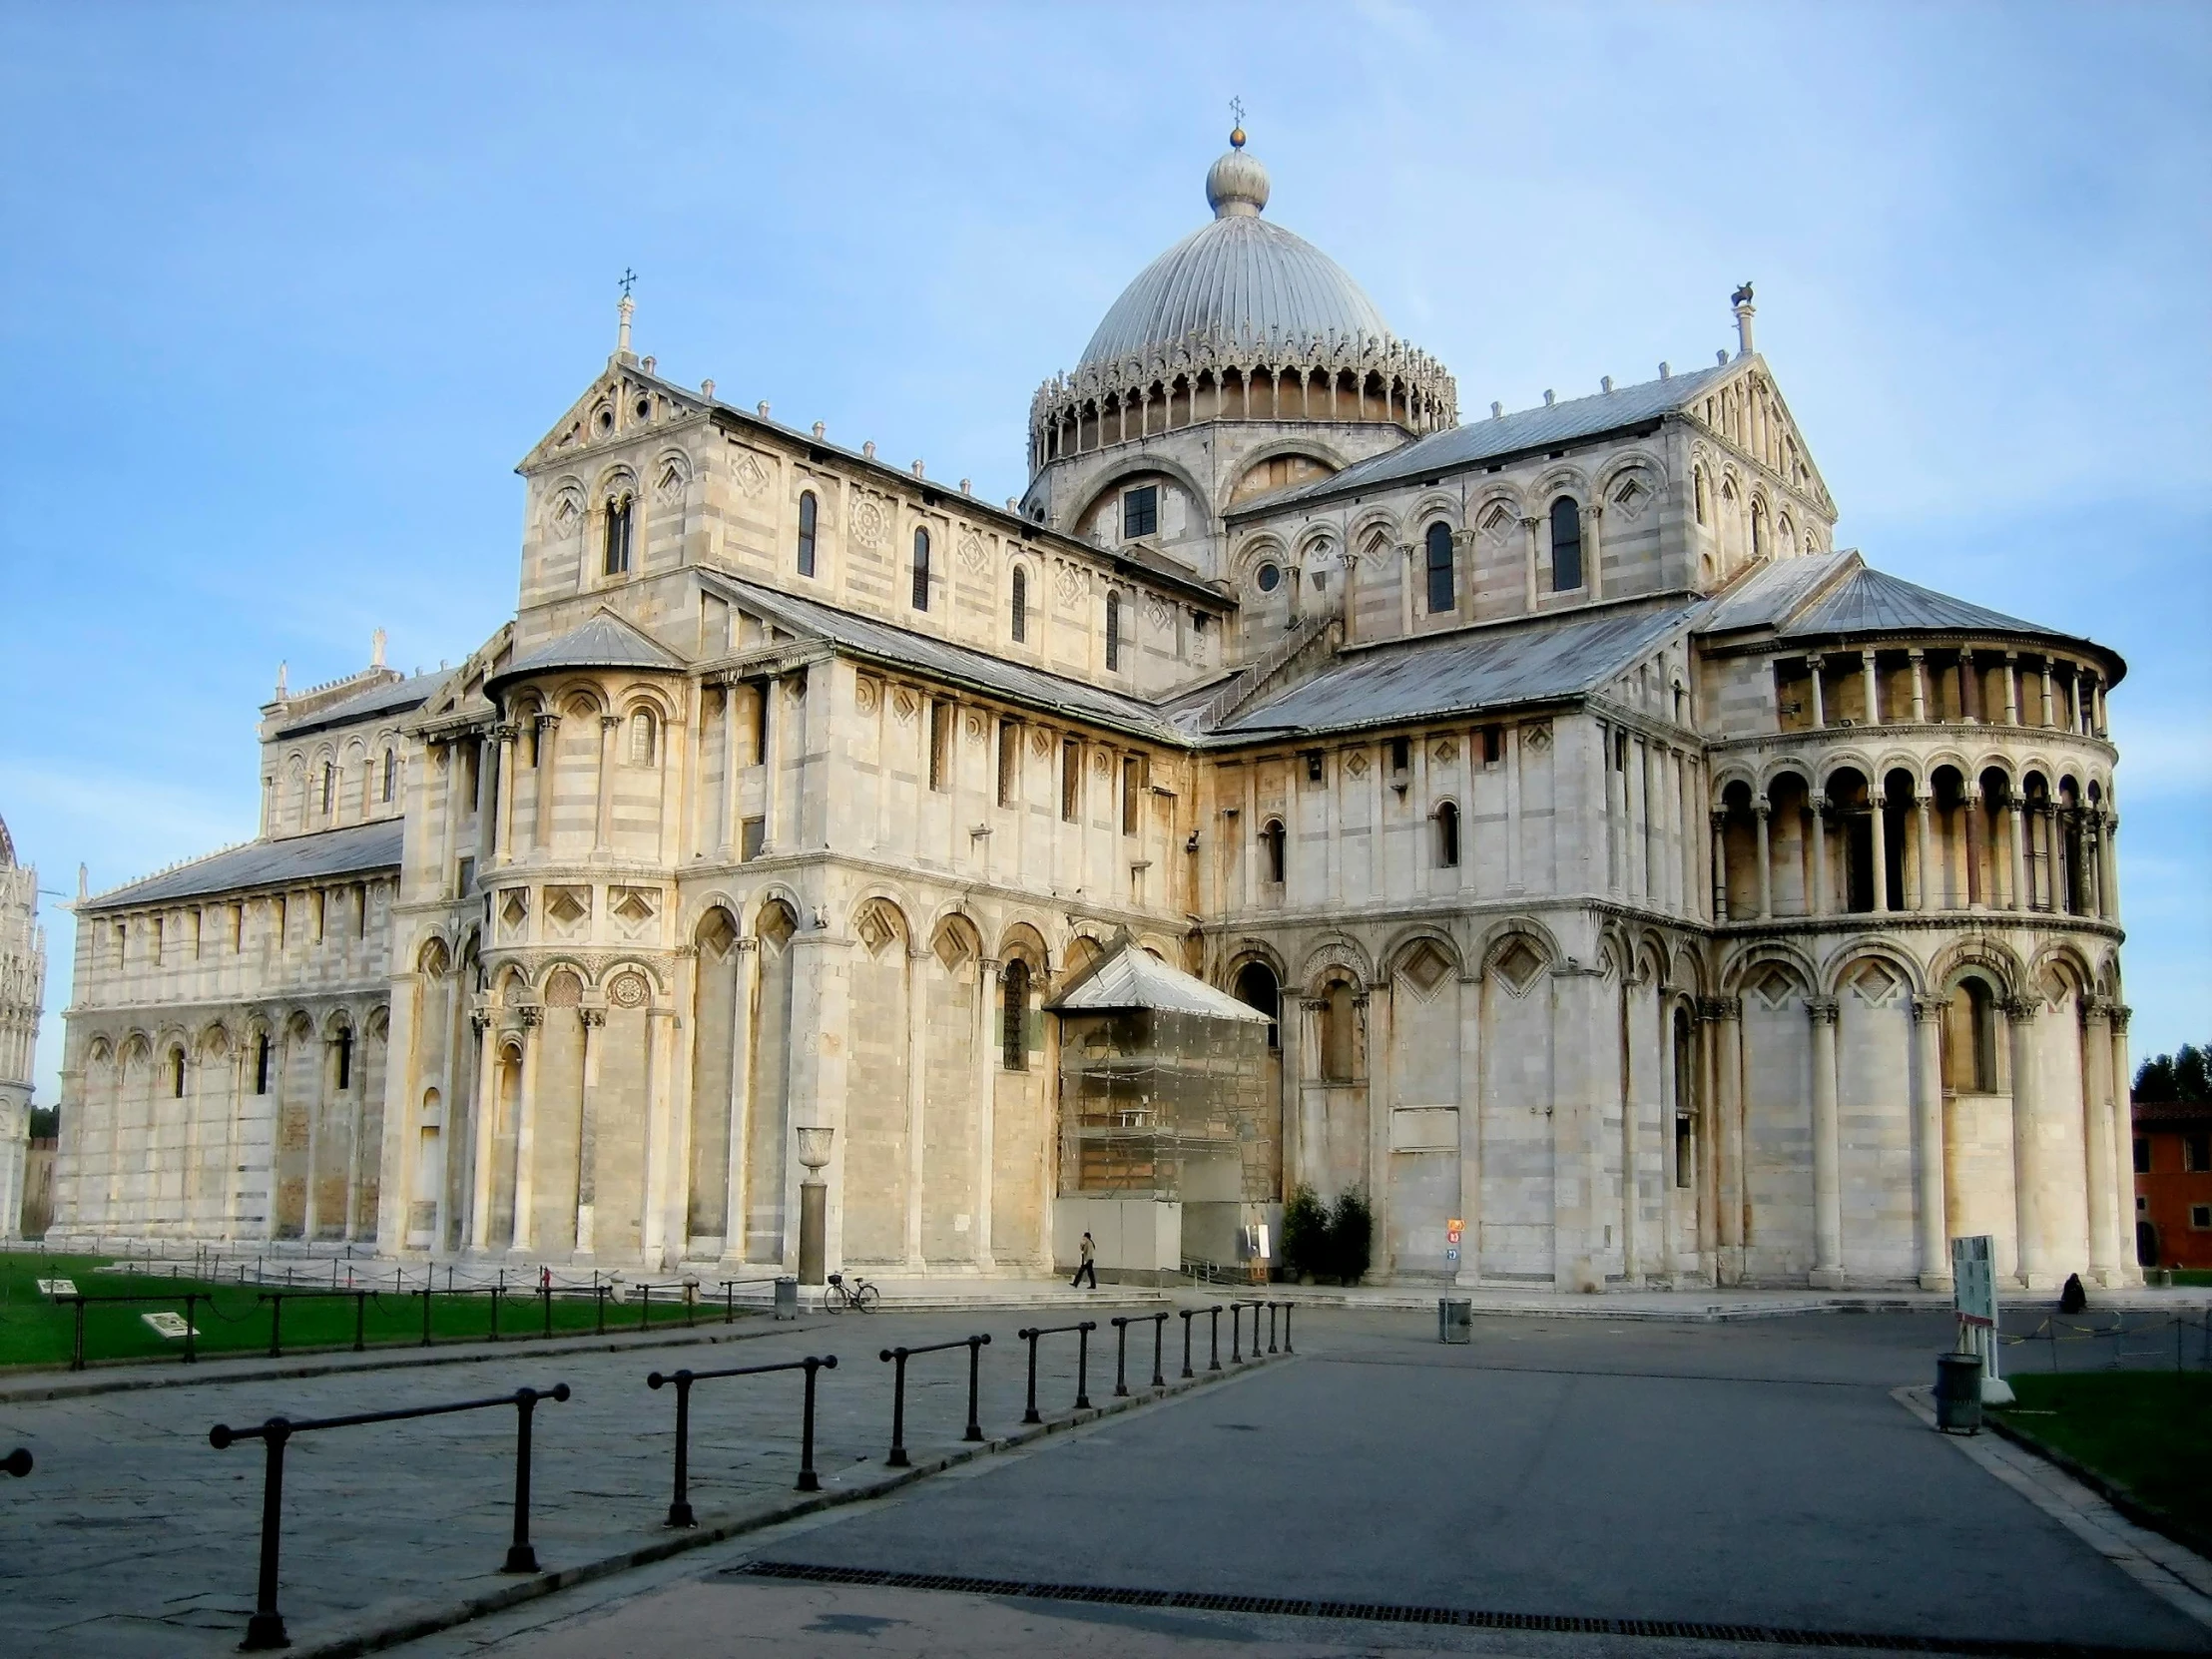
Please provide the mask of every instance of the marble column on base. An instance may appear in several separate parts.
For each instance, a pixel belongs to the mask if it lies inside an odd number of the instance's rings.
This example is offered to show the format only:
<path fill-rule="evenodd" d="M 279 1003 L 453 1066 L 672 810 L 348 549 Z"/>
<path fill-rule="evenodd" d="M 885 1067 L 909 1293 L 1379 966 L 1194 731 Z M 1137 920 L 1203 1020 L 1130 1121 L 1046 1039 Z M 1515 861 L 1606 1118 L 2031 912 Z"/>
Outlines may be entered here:
<path fill-rule="evenodd" d="M 2038 1005 L 2032 998 L 2014 998 L 2004 1005 L 2009 1030 L 2015 1202 L 2016 1272 L 2020 1287 L 2032 1290 L 2049 1288 L 2041 1235 L 2041 1190 L 2042 1168 L 2034 1028 Z"/>
<path fill-rule="evenodd" d="M 595 1254 L 596 1156 L 596 1113 L 599 1072 L 604 1048 L 605 1009 L 599 1006 L 584 1006 L 579 1009 L 582 1032 L 582 1056 L 577 1161 L 577 1199 L 574 1254 L 580 1260 L 588 1260 Z"/>
<path fill-rule="evenodd" d="M 1815 1263 L 1809 1283 L 1819 1289 L 1840 1289 L 1843 1285 L 1840 1144 L 1838 1114 L 1836 1045 L 1839 1004 L 1834 998 L 1813 997 L 1807 1003 L 1812 1029 L 1812 1152 L 1815 1211 Z"/>
<path fill-rule="evenodd" d="M 1953 1285 L 1948 1255 L 1946 1205 L 1946 1154 L 1944 1144 L 1942 1086 L 1940 1068 L 1940 1020 L 1945 1000 L 1935 996 L 1916 996 L 1913 1000 L 1913 1087 L 1918 1166 L 1917 1237 L 1921 1288 L 1946 1292 Z"/>

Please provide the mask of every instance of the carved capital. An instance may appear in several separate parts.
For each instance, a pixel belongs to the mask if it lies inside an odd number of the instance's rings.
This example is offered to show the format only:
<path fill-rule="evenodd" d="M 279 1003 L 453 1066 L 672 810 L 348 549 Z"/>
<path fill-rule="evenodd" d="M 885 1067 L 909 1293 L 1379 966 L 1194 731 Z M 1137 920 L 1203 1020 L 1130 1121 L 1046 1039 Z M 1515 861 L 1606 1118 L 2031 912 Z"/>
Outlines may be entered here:
<path fill-rule="evenodd" d="M 534 718 L 534 724 L 540 734 L 557 730 L 561 722 L 561 717 L 558 712 L 548 710 L 538 713 Z"/>
<path fill-rule="evenodd" d="M 2115 1035 L 2124 1035 L 2127 1031 L 2132 1012 L 2131 1006 L 2115 1001 L 2111 1007 L 2111 1023 Z"/>
<path fill-rule="evenodd" d="M 490 729 L 491 736 L 502 745 L 511 744 L 516 736 L 516 727 L 514 723 L 503 721 L 494 724 Z"/>
<path fill-rule="evenodd" d="M 734 948 L 742 952 L 749 952 L 758 949 L 761 942 L 758 935 L 746 934 L 737 937 L 734 941 Z"/>
<path fill-rule="evenodd" d="M 2041 1004 L 2033 998 L 2020 997 L 2006 1000 L 2000 1005 L 2008 1020 L 2015 1024 L 2032 1023 L 2041 1011 Z"/>
<path fill-rule="evenodd" d="M 1916 995 L 1912 1000 L 1912 1016 L 1917 1023 L 1927 1023 L 1938 1020 L 1947 1004 L 1946 999 L 1939 996 Z"/>
<path fill-rule="evenodd" d="M 535 1003 L 523 1003 L 512 1010 L 520 1024 L 526 1028 L 535 1028 L 541 1024 L 544 1011 L 542 1005 Z"/>
<path fill-rule="evenodd" d="M 1741 1014 L 1741 1000 L 1733 997 L 1705 996 L 1697 1000 L 1697 1016 L 1701 1022 L 1714 1023 L 1738 1019 Z"/>
<path fill-rule="evenodd" d="M 588 1028 L 599 1028 L 604 1026 L 606 1021 L 606 1009 L 595 1007 L 579 1007 L 579 1016 L 581 1023 Z"/>
<path fill-rule="evenodd" d="M 1812 1022 L 1817 1025 L 1833 1025 L 1837 1023 L 1840 1012 L 1840 1002 L 1835 998 L 1815 996 L 1807 999 L 1806 1007 Z"/>
<path fill-rule="evenodd" d="M 599 724 L 604 732 L 613 732 L 621 723 L 621 716 L 610 713 L 605 713 L 599 716 Z"/>

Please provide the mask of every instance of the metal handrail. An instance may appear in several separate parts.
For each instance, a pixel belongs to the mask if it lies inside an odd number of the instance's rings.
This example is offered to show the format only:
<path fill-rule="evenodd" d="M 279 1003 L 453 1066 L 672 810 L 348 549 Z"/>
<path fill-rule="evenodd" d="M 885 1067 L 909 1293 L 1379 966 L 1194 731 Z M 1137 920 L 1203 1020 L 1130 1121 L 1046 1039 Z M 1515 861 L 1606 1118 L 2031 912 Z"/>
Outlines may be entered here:
<path fill-rule="evenodd" d="M 262 1438 L 267 1448 L 257 1604 L 240 1649 L 254 1651 L 289 1646 L 289 1638 L 277 1602 L 283 1455 L 285 1445 L 292 1434 L 512 1405 L 518 1413 L 513 1536 L 501 1572 L 534 1574 L 540 1570 L 528 1530 L 533 1412 L 537 1401 L 546 1398 L 564 1402 L 572 1396 L 569 1384 L 560 1382 L 547 1390 L 524 1386 L 511 1393 L 440 1404 L 295 1420 L 276 1415 L 260 1425 L 238 1428 L 219 1422 L 210 1431 L 210 1443 L 220 1451 L 244 1439 Z"/>
<path fill-rule="evenodd" d="M 1079 1323 L 1049 1328 L 1025 1328 L 1017 1333 L 1017 1338 L 1029 1343 L 1027 1400 L 1023 1423 L 1028 1424 L 1042 1423 L 1036 1400 L 1037 1355 L 1038 1340 L 1043 1336 L 1076 1332 L 1079 1336 L 1079 1363 L 1078 1389 L 1074 1409 L 1092 1408 L 1087 1393 L 1087 1354 L 1089 1334 L 1097 1328 L 1095 1321 L 1083 1321 Z"/>
<path fill-rule="evenodd" d="M 1163 1310 L 1149 1315 L 1115 1317 L 1110 1322 L 1117 1332 L 1117 1357 L 1115 1396 L 1127 1396 L 1130 1391 L 1125 1382 L 1125 1363 L 1127 1328 L 1134 1324 L 1153 1323 L 1155 1330 L 1155 1349 L 1152 1386 L 1158 1388 L 1166 1386 L 1162 1367 L 1162 1345 L 1165 1320 L 1171 1316 L 1168 1311 Z"/>
<path fill-rule="evenodd" d="M 965 1347 L 969 1353 L 968 1418 L 963 1435 L 965 1441 L 977 1442 L 984 1438 L 978 1418 L 979 1350 L 991 1342 L 989 1334 L 978 1334 L 965 1338 L 933 1345 L 885 1349 L 878 1354 L 881 1362 L 895 1364 L 894 1395 L 891 1445 L 886 1461 L 888 1466 L 909 1467 L 909 1459 L 903 1440 L 903 1402 L 906 1361 L 912 1356 Z"/>
<path fill-rule="evenodd" d="M 673 1527 L 696 1526 L 696 1518 L 688 1499 L 689 1392 L 692 1385 L 700 1381 L 805 1370 L 802 1463 L 796 1490 L 812 1492 L 821 1490 L 814 1464 L 816 1382 L 818 1370 L 835 1370 L 838 1360 L 833 1356 L 810 1357 L 793 1362 L 705 1371 L 682 1369 L 668 1375 L 655 1371 L 646 1378 L 648 1386 L 657 1390 L 667 1382 L 676 1386 L 676 1435 L 673 1494 L 665 1525 Z"/>

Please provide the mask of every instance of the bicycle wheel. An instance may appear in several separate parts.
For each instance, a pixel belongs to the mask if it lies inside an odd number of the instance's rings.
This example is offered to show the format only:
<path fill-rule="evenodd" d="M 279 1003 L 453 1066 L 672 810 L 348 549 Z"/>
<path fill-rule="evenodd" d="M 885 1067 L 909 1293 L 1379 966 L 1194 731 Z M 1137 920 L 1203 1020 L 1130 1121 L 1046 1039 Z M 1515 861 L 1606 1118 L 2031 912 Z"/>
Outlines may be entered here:
<path fill-rule="evenodd" d="M 841 1314 L 845 1309 L 848 1293 L 842 1285 L 829 1287 L 823 1299 L 823 1311 L 832 1315 Z"/>
<path fill-rule="evenodd" d="M 852 1295 L 853 1304 L 860 1312 L 869 1313 L 876 1311 L 880 1299 L 878 1290 L 874 1286 L 863 1283 Z"/>

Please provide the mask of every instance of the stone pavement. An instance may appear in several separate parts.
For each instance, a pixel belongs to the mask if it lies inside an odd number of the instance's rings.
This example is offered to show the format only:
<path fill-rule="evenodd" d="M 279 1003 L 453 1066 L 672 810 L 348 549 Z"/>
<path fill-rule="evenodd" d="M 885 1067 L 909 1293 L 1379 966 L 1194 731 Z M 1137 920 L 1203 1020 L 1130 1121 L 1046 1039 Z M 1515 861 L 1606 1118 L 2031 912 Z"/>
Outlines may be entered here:
<path fill-rule="evenodd" d="M 788 1325 L 734 1345 L 526 1356 L 494 1350 L 467 1364 L 192 1385 L 0 1404 L 0 1445 L 29 1444 L 39 1460 L 35 1474 L 0 1493 L 0 1590 L 6 1600 L 11 1656 L 215 1654 L 232 1650 L 252 1609 L 264 1457 L 258 1441 L 216 1452 L 209 1426 L 392 1408 L 570 1382 L 575 1397 L 536 1410 L 532 1533 L 548 1572 L 667 1544 L 674 1390 L 645 1387 L 647 1371 L 760 1364 L 835 1352 L 840 1367 L 821 1375 L 816 1456 L 826 1494 L 841 1498 L 885 1480 L 892 1368 L 876 1352 L 988 1331 L 979 1416 L 989 1435 L 1015 1431 L 1026 1392 L 1021 1317 L 901 1313 Z M 499 1409 L 297 1435 L 286 1452 L 282 1605 L 296 1643 L 407 1619 L 470 1598 L 512 1594 L 518 1581 L 498 1574 L 511 1526 L 515 1411 Z M 790 1507 L 799 1460 L 802 1379 L 794 1375 L 700 1382 L 692 1394 L 691 1500 L 705 1529 Z M 905 1436 L 916 1463 L 965 1450 L 966 1353 L 957 1350 L 909 1362 Z M 1076 1339 L 1047 1338 L 1039 1355 L 1039 1401 L 1046 1415 L 1067 1418 L 1076 1394 Z M 1107 1405 L 1114 1386 L 1113 1304 L 1102 1298 L 1081 1311 L 1101 1324 L 1090 1353 L 1089 1396 Z M 1150 1381 L 1149 1335 L 1129 1368 L 1134 1382 Z M 1179 1321 L 1167 1365 L 1180 1372 Z M 1196 1365 L 1208 1365 L 1202 1319 Z"/>
<path fill-rule="evenodd" d="M 745 1659 L 774 1650 L 826 1655 L 1049 1652 L 1211 1656 L 1262 1642 L 1310 1655 L 1433 1652 L 1769 1656 L 1821 1651 L 2212 1652 L 2212 1596 L 2161 1595 L 2128 1561 L 2160 1546 L 2096 1536 L 2020 1487 L 2054 1490 L 2049 1471 L 2007 1480 L 1901 1406 L 1892 1390 L 1919 1385 L 1949 1330 L 1942 1314 L 1810 1319 L 1729 1326 L 1482 1320 L 1471 1349 L 1441 1349 L 1414 1318 L 1302 1315 L 1298 1360 L 854 1506 L 749 1536 L 628 1582 L 563 1596 L 399 1649 L 406 1659 L 623 1659 L 680 1652 L 692 1659 Z M 1371 1604 L 1367 1619 L 1331 1616 L 1330 1599 Z M 1448 1613 L 1477 1616 L 1485 1625 L 1429 1623 Z M 2167 1580 L 2190 1590 L 2186 1561 Z"/>

